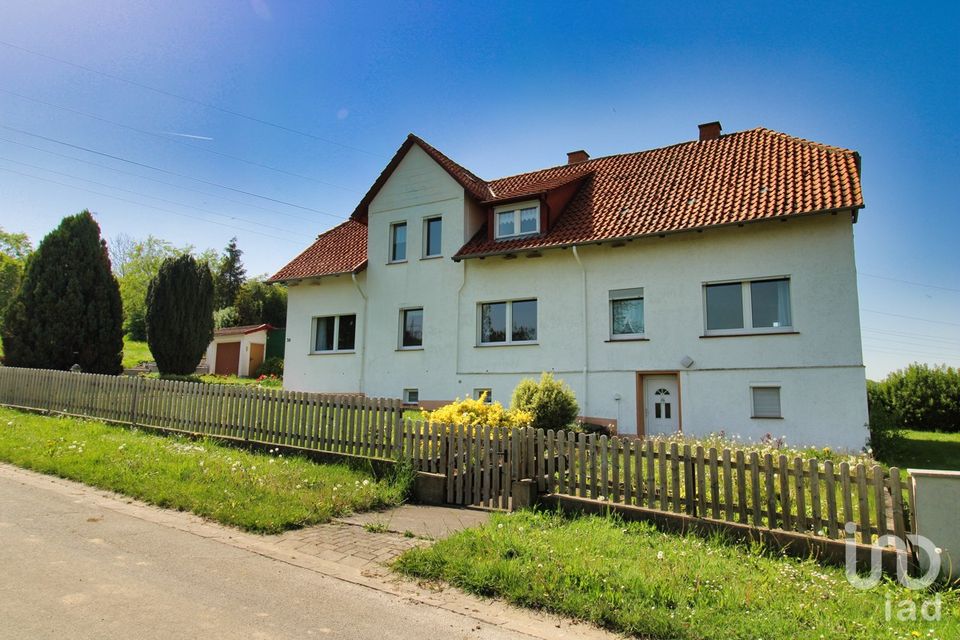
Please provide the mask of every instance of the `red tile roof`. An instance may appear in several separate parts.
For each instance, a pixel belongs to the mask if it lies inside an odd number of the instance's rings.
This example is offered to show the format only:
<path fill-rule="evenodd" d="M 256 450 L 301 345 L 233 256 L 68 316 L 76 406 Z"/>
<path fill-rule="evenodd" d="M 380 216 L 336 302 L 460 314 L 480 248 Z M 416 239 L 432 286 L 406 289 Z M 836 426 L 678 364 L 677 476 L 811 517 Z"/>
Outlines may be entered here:
<path fill-rule="evenodd" d="M 494 180 L 488 183 L 497 197 L 540 189 L 537 185 L 591 172 L 550 230 L 546 234 L 507 241 L 489 241 L 485 227 L 453 257 L 458 258 L 628 238 L 832 210 L 863 207 L 857 152 L 824 145 L 761 128 L 757 128 L 702 142 L 694 141 L 654 150 L 599 158 Z"/>
<path fill-rule="evenodd" d="M 582 179 L 577 191 L 550 229 L 544 234 L 506 241 L 489 241 L 485 226 L 455 255 L 454 259 L 526 250 L 616 240 L 821 212 L 863 208 L 858 153 L 846 149 L 820 144 L 762 128 L 757 128 L 704 141 L 692 141 L 658 149 L 598 158 L 488 181 L 484 181 L 414 135 L 409 135 L 347 222 L 319 236 L 315 243 L 273 277 L 275 281 L 358 271 L 366 266 L 366 218 L 368 205 L 413 144 L 419 145 L 476 200 L 486 204 L 537 195 Z"/>
<path fill-rule="evenodd" d="M 268 331 L 275 328 L 269 324 L 261 324 L 259 325 L 248 325 L 222 328 L 214 330 L 214 336 L 240 335 L 244 335 L 264 330 Z"/>
<path fill-rule="evenodd" d="M 367 227 L 365 223 L 353 220 L 348 220 L 319 235 L 313 244 L 273 276 L 271 282 L 292 280 L 327 275 L 358 272 L 365 268 L 367 261 Z"/>

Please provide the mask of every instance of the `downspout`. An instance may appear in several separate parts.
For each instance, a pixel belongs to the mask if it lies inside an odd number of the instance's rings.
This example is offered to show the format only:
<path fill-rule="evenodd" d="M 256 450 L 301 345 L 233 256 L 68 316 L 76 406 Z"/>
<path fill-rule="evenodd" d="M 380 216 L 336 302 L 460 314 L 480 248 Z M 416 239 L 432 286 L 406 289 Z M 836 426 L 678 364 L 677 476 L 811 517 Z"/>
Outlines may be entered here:
<path fill-rule="evenodd" d="M 351 272 L 351 278 L 354 285 L 363 299 L 363 348 L 360 353 L 361 361 L 360 367 L 359 388 L 359 393 L 365 393 L 365 359 L 367 343 L 367 329 L 368 323 L 367 304 L 368 300 L 366 295 L 359 283 L 355 272 Z"/>
<path fill-rule="evenodd" d="M 461 283 L 458 289 L 457 296 L 457 318 L 455 323 L 456 327 L 455 336 L 455 372 L 459 377 L 460 371 L 460 326 L 459 315 L 461 308 L 461 299 L 463 290 L 466 282 L 467 260 L 463 260 L 459 262 L 462 266 Z"/>
<path fill-rule="evenodd" d="M 587 325 L 587 275 L 576 245 L 572 245 L 572 253 L 582 273 L 582 291 L 583 301 L 582 308 L 583 330 L 583 383 L 584 389 L 583 408 L 582 412 L 584 418 L 589 416 L 588 406 L 589 400 L 588 365 L 588 351 L 589 343 Z"/>

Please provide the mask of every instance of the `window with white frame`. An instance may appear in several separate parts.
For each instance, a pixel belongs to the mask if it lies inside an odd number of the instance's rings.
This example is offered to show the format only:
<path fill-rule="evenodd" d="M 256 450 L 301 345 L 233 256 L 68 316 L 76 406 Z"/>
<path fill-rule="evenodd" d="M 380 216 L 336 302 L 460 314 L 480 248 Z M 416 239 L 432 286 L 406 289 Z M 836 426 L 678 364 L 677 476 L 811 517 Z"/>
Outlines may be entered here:
<path fill-rule="evenodd" d="M 531 344 L 537 342 L 537 299 L 532 299 L 497 302 L 481 303 L 478 310 L 479 318 L 478 337 L 480 345 L 513 344 Z"/>
<path fill-rule="evenodd" d="M 400 222 L 390 225 L 390 247 L 389 262 L 404 262 L 407 258 L 407 226 L 406 222 Z"/>
<path fill-rule="evenodd" d="M 423 245 L 423 257 L 428 258 L 441 256 L 442 250 L 442 217 L 433 217 L 424 220 Z"/>
<path fill-rule="evenodd" d="M 419 390 L 416 388 L 404 388 L 402 395 L 402 401 L 406 404 L 419 404 Z"/>
<path fill-rule="evenodd" d="M 751 386 L 752 414 L 752 418 L 782 418 L 780 395 L 780 387 L 774 386 Z"/>
<path fill-rule="evenodd" d="M 411 308 L 409 309 L 402 309 L 400 315 L 400 348 L 405 349 L 415 349 L 422 348 L 423 342 L 423 308 Z"/>
<path fill-rule="evenodd" d="M 644 297 L 643 288 L 612 290 L 609 293 L 610 307 L 610 328 L 612 340 L 638 338 L 643 336 L 645 332 L 644 323 Z"/>
<path fill-rule="evenodd" d="M 704 284 L 705 329 L 707 335 L 718 335 L 744 333 L 759 333 L 785 332 L 793 330 L 792 321 L 789 278 L 770 278 L 766 279 Z"/>
<path fill-rule="evenodd" d="M 485 404 L 492 404 L 492 388 L 474 388 L 474 399 L 480 400 L 482 397 Z"/>
<path fill-rule="evenodd" d="M 355 347 L 356 325 L 356 314 L 343 314 L 345 315 L 318 317 L 314 318 L 313 337 L 313 352 L 317 353 L 332 352 L 345 352 L 354 351 Z"/>
<path fill-rule="evenodd" d="M 494 213 L 495 233 L 495 239 L 503 239 L 527 235 L 532 235 L 540 232 L 540 219 L 539 202 L 526 202 L 497 208 Z"/>

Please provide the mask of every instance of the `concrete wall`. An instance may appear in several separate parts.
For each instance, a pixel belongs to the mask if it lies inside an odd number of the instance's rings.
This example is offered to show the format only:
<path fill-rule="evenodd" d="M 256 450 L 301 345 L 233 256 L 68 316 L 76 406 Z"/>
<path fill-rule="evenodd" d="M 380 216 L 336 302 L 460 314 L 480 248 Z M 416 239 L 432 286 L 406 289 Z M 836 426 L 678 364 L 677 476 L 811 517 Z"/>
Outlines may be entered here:
<path fill-rule="evenodd" d="M 319 285 L 303 284 L 290 289 L 285 386 L 322 391 L 362 391 L 370 395 L 398 397 L 404 388 L 419 388 L 421 401 L 450 400 L 479 388 L 493 388 L 493 398 L 506 404 L 518 379 L 552 370 L 575 390 L 584 416 L 617 422 L 620 433 L 637 433 L 637 371 L 675 371 L 679 375 L 683 431 L 698 435 L 721 430 L 756 439 L 769 432 L 796 444 L 826 444 L 858 450 L 866 440 L 866 393 L 861 351 L 851 216 L 847 214 L 778 221 L 632 241 L 621 247 L 601 246 L 580 247 L 578 263 L 571 249 L 544 251 L 542 257 L 493 257 L 456 263 L 449 259 L 482 223 L 482 212 L 464 196 L 463 189 L 415 145 L 370 205 L 369 267 L 359 278 L 367 303 L 348 276 L 322 278 Z M 704 282 L 789 276 L 793 333 L 705 338 L 703 286 Z M 532 345 L 478 346 L 478 303 L 519 298 L 538 299 L 538 342 Z M 313 315 L 358 313 L 357 354 L 308 355 Z M 644 288 L 646 341 L 610 341 L 609 290 Z M 750 384 L 773 384 L 781 387 L 782 419 L 751 419 Z M 424 308 L 424 349 L 399 350 L 400 309 Z M 422 259 L 422 219 L 443 215 L 443 258 Z M 408 222 L 407 262 L 388 264 L 389 225 L 402 219 Z M 680 364 L 686 355 L 695 361 L 688 369 Z"/>

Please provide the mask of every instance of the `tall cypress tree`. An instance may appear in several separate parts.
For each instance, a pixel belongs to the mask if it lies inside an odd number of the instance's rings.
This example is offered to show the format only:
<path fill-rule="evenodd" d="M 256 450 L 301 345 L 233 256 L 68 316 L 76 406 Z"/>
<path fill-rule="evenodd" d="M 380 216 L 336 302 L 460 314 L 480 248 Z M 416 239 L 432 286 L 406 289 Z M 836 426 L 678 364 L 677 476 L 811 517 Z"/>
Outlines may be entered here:
<path fill-rule="evenodd" d="M 237 238 L 233 236 L 227 246 L 218 266 L 215 282 L 216 309 L 220 309 L 234 305 L 236 297 L 245 281 L 246 272 L 241 259 L 243 252 L 237 247 Z"/>
<path fill-rule="evenodd" d="M 122 307 L 118 284 L 112 273 L 106 244 L 100 234 L 100 228 L 89 211 L 85 210 L 75 215 L 64 218 L 59 226 L 44 238 L 35 252 L 28 258 L 20 288 L 7 310 L 2 330 L 6 365 L 66 370 L 78 363 L 85 372 L 120 374 L 122 358 Z"/>
<path fill-rule="evenodd" d="M 147 295 L 146 331 L 148 344 L 161 373 L 165 374 L 188 375 L 194 372 L 213 336 L 213 317 L 214 295 L 213 279 L 208 265 L 203 262 L 198 263 L 190 254 L 165 259 L 156 275 L 149 285 Z"/>

